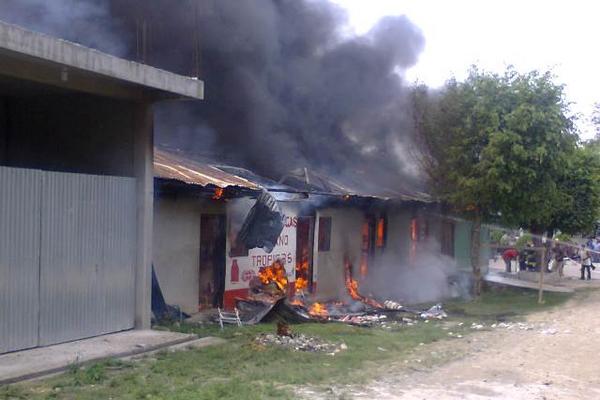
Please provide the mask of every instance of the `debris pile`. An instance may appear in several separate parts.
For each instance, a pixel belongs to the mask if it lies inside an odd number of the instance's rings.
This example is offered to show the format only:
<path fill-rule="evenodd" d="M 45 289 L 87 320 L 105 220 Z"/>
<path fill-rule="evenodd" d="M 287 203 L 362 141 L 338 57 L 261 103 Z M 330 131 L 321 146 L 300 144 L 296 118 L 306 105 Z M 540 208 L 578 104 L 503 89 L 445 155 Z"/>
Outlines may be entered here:
<path fill-rule="evenodd" d="M 383 304 L 386 309 L 391 310 L 399 310 L 403 308 L 403 307 L 401 304 L 391 300 L 385 300 Z"/>
<path fill-rule="evenodd" d="M 386 315 L 376 314 L 371 315 L 347 315 L 337 320 L 340 322 L 348 323 L 348 324 L 360 326 L 369 326 L 369 327 L 377 325 L 383 325 L 388 322 L 388 318 Z M 393 321 L 397 323 L 399 321 Z"/>
<path fill-rule="evenodd" d="M 346 349 L 348 348 L 344 343 L 338 344 L 327 342 L 317 337 L 307 336 L 303 334 L 278 335 L 272 334 L 260 334 L 255 339 L 255 343 L 264 346 L 280 346 L 294 351 L 317 352 L 322 352 L 334 354 Z"/>
<path fill-rule="evenodd" d="M 421 310 L 410 310 L 399 303 L 390 299 L 380 302 L 359 292 L 358 282 L 351 275 L 352 267 L 346 258 L 345 279 L 346 287 L 349 298 L 345 301 L 339 301 L 317 302 L 305 294 L 303 290 L 295 292 L 295 298 L 288 299 L 290 285 L 284 265 L 282 261 L 277 260 L 270 266 L 261 267 L 257 276 L 250 283 L 250 295 L 248 299 L 236 299 L 236 305 L 240 312 L 244 324 L 254 324 L 259 322 L 280 321 L 295 323 L 312 321 L 325 322 L 336 322 L 359 326 L 370 327 L 379 326 L 386 329 L 406 325 L 410 326 L 415 324 L 417 320 L 442 319 L 448 317 L 441 304 L 437 304 L 425 311 Z"/>
<path fill-rule="evenodd" d="M 422 319 L 443 319 L 447 317 L 446 313 L 443 309 L 441 304 L 437 304 L 432 307 L 426 311 L 421 313 L 420 315 Z"/>

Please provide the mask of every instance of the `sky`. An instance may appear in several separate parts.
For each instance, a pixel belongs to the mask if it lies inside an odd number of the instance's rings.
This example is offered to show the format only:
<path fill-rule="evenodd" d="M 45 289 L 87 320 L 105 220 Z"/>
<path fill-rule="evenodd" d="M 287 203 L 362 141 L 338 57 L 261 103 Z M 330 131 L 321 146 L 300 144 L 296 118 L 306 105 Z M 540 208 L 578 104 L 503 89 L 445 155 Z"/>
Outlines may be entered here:
<path fill-rule="evenodd" d="M 488 71 L 501 72 L 509 65 L 513 65 L 518 71 L 525 72 L 535 69 L 552 71 L 556 76 L 556 82 L 565 84 L 567 99 L 572 103 L 571 110 L 581 116 L 578 125 L 582 138 L 590 138 L 595 135 L 589 121 L 594 103 L 600 102 L 600 27 L 600 2 L 588 0 L 553 1 L 519 0 L 332 0 L 348 10 L 350 29 L 358 33 L 366 32 L 384 15 L 406 15 L 422 30 L 426 40 L 425 49 L 416 65 L 408 72 L 407 77 L 410 81 L 419 80 L 432 87 L 440 86 L 451 76 L 463 80 L 469 67 L 474 64 Z"/>

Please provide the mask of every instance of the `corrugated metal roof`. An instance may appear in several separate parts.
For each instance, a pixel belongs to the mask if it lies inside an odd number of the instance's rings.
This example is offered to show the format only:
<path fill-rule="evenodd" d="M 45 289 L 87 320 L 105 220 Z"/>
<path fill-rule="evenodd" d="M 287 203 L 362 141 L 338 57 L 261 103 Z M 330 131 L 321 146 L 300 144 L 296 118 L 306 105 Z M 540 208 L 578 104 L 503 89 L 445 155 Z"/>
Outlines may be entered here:
<path fill-rule="evenodd" d="M 223 188 L 234 186 L 257 190 L 261 190 L 259 185 L 244 178 L 224 171 L 212 165 L 195 161 L 181 154 L 167 151 L 160 149 L 155 149 L 154 160 L 154 173 L 155 177 L 164 179 L 175 180 L 189 184 L 203 186 L 213 186 Z"/>
<path fill-rule="evenodd" d="M 274 193 L 285 193 L 314 194 L 333 196 L 349 196 L 387 200 L 430 202 L 435 201 L 427 193 L 377 187 L 368 189 L 355 189 L 366 185 L 350 184 L 343 184 L 324 174 L 308 169 L 300 169 L 290 172 L 278 183 L 257 175 L 250 171 L 236 167 L 215 165 L 194 160 L 179 152 L 168 151 L 164 149 L 155 149 L 154 164 L 154 173 L 157 178 L 179 181 L 188 184 L 203 186 L 212 186 L 223 188 L 234 186 L 254 190 L 268 190 Z"/>
<path fill-rule="evenodd" d="M 374 198 L 384 200 L 391 200 L 429 202 L 434 201 L 432 197 L 426 193 L 415 191 L 410 191 L 405 188 L 388 188 L 376 186 L 364 181 L 360 184 L 356 182 L 341 182 L 325 174 L 306 168 L 303 168 L 292 171 L 282 178 L 281 182 L 298 190 L 309 193 L 313 192 L 324 193 L 334 195 L 363 197 L 364 198 Z"/>

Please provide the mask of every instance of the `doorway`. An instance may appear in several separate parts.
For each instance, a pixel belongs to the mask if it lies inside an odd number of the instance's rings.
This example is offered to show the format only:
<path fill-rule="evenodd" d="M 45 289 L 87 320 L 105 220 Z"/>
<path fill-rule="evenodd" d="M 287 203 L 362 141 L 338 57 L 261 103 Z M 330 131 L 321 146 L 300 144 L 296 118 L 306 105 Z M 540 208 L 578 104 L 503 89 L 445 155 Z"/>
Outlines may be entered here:
<path fill-rule="evenodd" d="M 306 216 L 302 217 L 298 217 L 297 225 L 296 252 L 296 290 L 302 290 L 306 292 L 312 293 L 313 289 L 313 251 L 314 229 L 314 217 Z"/>
<path fill-rule="evenodd" d="M 199 281 L 199 309 L 223 307 L 223 299 L 225 284 L 226 243 L 225 220 L 225 215 L 219 215 L 201 214 L 200 237 Z"/>

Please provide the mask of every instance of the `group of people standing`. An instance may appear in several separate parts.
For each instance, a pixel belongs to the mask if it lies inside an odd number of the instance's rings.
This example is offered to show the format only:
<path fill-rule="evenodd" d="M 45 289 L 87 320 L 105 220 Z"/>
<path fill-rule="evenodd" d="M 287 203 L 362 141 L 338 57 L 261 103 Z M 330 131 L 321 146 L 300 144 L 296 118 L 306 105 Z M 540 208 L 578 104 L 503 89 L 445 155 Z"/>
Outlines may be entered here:
<path fill-rule="evenodd" d="M 595 269 L 594 262 L 600 262 L 600 239 L 594 239 L 581 246 L 563 244 L 556 241 L 549 242 L 549 245 L 545 246 L 545 259 L 543 263 L 546 272 L 551 272 L 556 271 L 560 277 L 564 277 L 564 268 L 566 260 L 578 260 L 580 265 L 581 280 L 587 279 L 591 281 L 591 270 Z M 502 252 L 502 257 L 506 266 L 506 272 L 510 273 L 512 270 L 512 261 L 517 260 L 520 271 L 540 271 L 541 249 L 536 249 L 531 241 L 527 246 L 520 250 L 514 247 L 505 248 Z"/>

